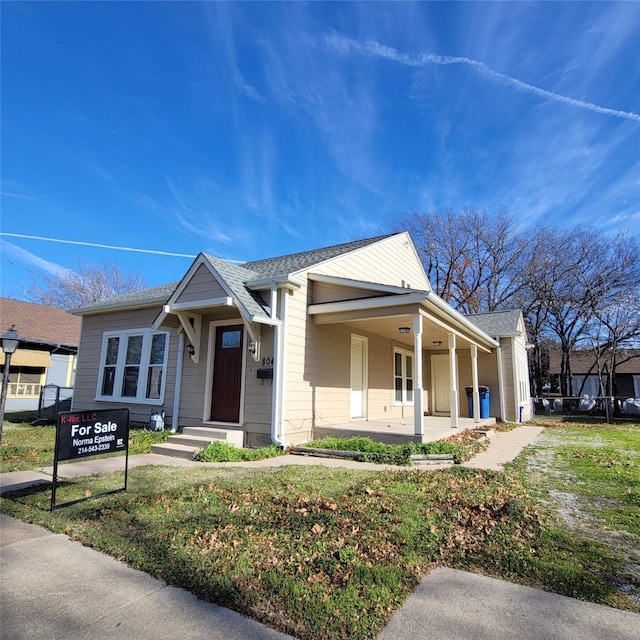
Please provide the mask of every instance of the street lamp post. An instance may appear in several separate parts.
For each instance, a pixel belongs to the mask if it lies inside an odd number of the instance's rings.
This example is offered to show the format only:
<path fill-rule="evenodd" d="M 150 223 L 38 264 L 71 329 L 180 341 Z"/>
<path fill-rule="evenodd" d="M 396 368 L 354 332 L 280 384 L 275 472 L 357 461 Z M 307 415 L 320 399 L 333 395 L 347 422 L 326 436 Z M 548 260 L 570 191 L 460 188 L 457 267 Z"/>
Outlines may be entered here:
<path fill-rule="evenodd" d="M 11 357 L 18 347 L 20 340 L 19 334 L 15 329 L 15 325 L 12 325 L 11 328 L 0 337 L 1 345 L 3 351 L 5 355 L 5 359 L 0 399 L 0 443 L 1 445 L 2 432 L 6 399 L 8 386 Z"/>

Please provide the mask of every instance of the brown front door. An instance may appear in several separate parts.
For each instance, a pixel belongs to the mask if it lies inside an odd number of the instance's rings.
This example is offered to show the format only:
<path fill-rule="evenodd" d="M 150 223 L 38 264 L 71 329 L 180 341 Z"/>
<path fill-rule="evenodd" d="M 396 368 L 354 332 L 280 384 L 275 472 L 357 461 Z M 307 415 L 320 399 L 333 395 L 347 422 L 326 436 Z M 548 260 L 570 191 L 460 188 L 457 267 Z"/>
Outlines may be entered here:
<path fill-rule="evenodd" d="M 213 381 L 211 411 L 211 421 L 239 422 L 242 375 L 242 365 L 243 325 L 233 325 L 216 327 Z"/>

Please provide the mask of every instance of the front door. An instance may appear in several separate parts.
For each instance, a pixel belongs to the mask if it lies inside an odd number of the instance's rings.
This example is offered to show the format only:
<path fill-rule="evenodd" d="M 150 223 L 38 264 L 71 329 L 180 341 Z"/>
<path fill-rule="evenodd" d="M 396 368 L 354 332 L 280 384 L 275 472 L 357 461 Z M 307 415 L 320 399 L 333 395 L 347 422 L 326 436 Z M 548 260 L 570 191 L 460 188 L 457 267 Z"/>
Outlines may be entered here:
<path fill-rule="evenodd" d="M 215 345 L 213 379 L 211 410 L 211 421 L 238 423 L 240 418 L 241 388 L 242 384 L 243 339 L 244 325 L 232 325 L 230 326 L 217 326 L 215 332 Z"/>
<path fill-rule="evenodd" d="M 450 366 L 448 354 L 431 355 L 433 385 L 434 387 L 434 413 L 446 414 L 450 414 Z"/>

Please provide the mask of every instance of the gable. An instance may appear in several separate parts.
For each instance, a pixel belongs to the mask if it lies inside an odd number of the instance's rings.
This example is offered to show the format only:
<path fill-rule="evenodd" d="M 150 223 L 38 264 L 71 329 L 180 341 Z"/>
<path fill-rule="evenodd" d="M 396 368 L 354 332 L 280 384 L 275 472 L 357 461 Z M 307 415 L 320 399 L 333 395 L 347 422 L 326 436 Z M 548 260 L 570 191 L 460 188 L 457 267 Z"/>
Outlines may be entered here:
<path fill-rule="evenodd" d="M 358 248 L 351 252 L 334 258 L 324 263 L 312 266 L 308 271 L 322 275 L 333 276 L 424 291 L 431 291 L 431 287 L 410 237 L 406 232 L 381 239 L 377 242 Z"/>
<path fill-rule="evenodd" d="M 203 300 L 227 297 L 228 294 L 220 283 L 206 266 L 201 264 L 190 279 L 184 286 L 177 297 L 174 302 L 179 304 L 184 303 L 198 302 Z"/>

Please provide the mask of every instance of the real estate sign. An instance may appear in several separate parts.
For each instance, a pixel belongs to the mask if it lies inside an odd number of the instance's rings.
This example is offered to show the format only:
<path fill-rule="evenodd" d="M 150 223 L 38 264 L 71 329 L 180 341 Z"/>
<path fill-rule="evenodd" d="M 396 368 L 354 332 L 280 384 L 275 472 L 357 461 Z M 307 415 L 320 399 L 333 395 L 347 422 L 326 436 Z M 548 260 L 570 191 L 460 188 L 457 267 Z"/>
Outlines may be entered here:
<path fill-rule="evenodd" d="M 61 412 L 58 416 L 58 423 L 56 437 L 56 457 L 58 461 L 71 460 L 82 457 L 115 452 L 126 452 L 129 433 L 129 409 L 116 409 L 114 410 L 101 410 L 77 412 Z"/>
<path fill-rule="evenodd" d="M 129 410 L 125 409 L 93 410 L 78 412 L 62 412 L 58 414 L 54 460 L 51 506 L 51 512 L 58 506 L 73 504 L 81 500 L 77 500 L 56 505 L 56 499 L 58 475 L 58 462 L 63 461 L 71 461 L 81 458 L 111 453 L 125 453 L 124 478 L 124 486 L 97 496 L 90 496 L 95 498 L 127 490 L 128 460 Z"/>

